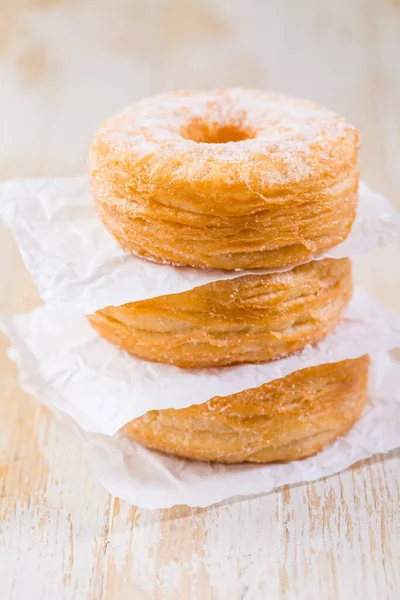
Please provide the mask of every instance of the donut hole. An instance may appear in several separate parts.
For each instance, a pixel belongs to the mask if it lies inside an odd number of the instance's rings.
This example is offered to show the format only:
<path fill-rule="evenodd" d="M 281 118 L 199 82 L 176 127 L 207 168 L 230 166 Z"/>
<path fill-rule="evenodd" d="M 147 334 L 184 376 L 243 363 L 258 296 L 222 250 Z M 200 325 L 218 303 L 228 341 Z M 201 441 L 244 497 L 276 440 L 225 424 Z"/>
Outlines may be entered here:
<path fill-rule="evenodd" d="M 193 118 L 190 122 L 184 125 L 181 129 L 180 134 L 183 138 L 199 143 L 220 144 L 242 141 L 255 138 L 255 132 L 239 123 L 223 123 L 208 121 L 204 119 L 197 118 Z"/>

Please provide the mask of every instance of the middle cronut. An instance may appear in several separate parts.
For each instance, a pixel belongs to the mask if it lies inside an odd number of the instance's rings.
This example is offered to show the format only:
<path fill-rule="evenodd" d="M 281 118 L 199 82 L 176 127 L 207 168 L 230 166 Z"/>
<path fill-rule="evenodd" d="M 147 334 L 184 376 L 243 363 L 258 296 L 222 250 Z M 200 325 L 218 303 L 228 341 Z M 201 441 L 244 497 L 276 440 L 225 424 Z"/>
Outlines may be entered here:
<path fill-rule="evenodd" d="M 173 364 L 185 368 L 199 368 L 270 361 L 301 350 L 308 344 L 314 344 L 331 332 L 339 322 L 343 310 L 352 295 L 351 263 L 349 259 L 324 259 L 299 266 L 290 271 L 263 275 L 248 275 L 229 280 L 221 280 L 184 292 L 126 304 L 117 307 L 109 306 L 87 317 L 102 337 L 134 355 L 147 360 Z"/>

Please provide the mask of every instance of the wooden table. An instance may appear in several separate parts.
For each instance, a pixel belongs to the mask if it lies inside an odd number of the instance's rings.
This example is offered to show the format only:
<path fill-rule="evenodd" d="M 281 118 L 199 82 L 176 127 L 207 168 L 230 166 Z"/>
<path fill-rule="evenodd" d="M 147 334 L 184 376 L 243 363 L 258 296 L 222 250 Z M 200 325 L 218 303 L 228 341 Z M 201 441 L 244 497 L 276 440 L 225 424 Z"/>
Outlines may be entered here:
<path fill-rule="evenodd" d="M 1 336 L 0 460 L 0 596 L 6 600 L 39 599 L 143 600 L 330 599 L 394 600 L 400 597 L 400 452 L 379 456 L 317 483 L 286 488 L 270 494 L 200 509 L 177 507 L 168 510 L 146 511 L 131 507 L 105 493 L 86 464 L 80 447 L 54 421 L 43 407 L 19 390 L 16 369 L 6 357 L 7 339 Z M 400 0 L 268 0 L 113 0 L 27 0 L 19 2 L 2 0 L 1 5 L 0 174 L 1 178 L 75 174 L 84 171 L 87 149 L 96 126 L 110 114 L 139 97 L 170 88 L 240 85 L 265 87 L 314 99 L 340 112 L 357 125 L 362 135 L 361 165 L 365 179 L 400 205 Z M 1 230 L 3 284 L 0 291 L 0 311 L 13 313 L 29 310 L 41 302 L 8 231 Z M 387 305 L 399 310 L 400 274 L 399 248 L 395 245 L 358 262 L 357 279 Z"/>

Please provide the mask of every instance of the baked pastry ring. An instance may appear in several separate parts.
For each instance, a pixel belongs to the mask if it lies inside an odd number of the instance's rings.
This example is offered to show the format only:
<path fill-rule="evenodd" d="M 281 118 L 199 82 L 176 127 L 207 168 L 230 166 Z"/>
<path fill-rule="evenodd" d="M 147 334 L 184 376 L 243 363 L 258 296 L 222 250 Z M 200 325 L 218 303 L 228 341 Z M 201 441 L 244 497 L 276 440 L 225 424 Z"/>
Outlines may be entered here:
<path fill-rule="evenodd" d="M 347 432 L 359 418 L 366 403 L 369 360 L 368 355 L 357 359 L 308 368 L 256 388 L 225 397 L 216 397 L 203 404 L 179 410 L 169 409 L 158 411 L 151 411 L 127 424 L 123 429 L 126 435 L 148 447 L 185 458 L 226 463 L 287 461 L 303 458 L 317 453 L 325 446 Z"/>
<path fill-rule="evenodd" d="M 96 136 L 89 156 L 89 173 L 95 208 L 106 226 L 125 249 L 155 262 L 232 270 L 239 269 L 284 267 L 304 262 L 346 239 L 355 217 L 358 194 L 358 133 L 342 117 L 310 102 L 262 91 L 243 89 L 228 89 L 214 92 L 184 91 L 165 94 L 141 101 L 105 123 Z"/>
<path fill-rule="evenodd" d="M 342 311 L 352 295 L 351 263 L 349 259 L 324 259 L 296 267 L 291 271 L 262 275 L 249 275 L 230 280 L 221 280 L 178 294 L 168 295 L 115 307 L 109 306 L 88 317 L 89 321 L 102 337 L 135 355 L 148 360 L 171 363 L 184 368 L 210 367 L 241 363 L 251 363 L 269 361 L 300 350 L 308 344 L 314 344 L 332 331 L 339 321 Z"/>

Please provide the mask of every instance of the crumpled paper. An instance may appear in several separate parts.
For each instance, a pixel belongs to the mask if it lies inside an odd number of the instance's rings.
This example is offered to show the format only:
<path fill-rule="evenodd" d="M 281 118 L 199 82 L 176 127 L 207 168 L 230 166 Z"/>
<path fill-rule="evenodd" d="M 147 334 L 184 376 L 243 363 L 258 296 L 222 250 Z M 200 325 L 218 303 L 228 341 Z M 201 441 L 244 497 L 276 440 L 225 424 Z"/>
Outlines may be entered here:
<path fill-rule="evenodd" d="M 10 181 L 0 185 L 0 214 L 17 239 L 24 260 L 44 300 L 51 303 L 28 314 L 0 319 L 0 328 L 10 336 L 14 347 L 8 352 L 20 369 L 21 388 L 37 397 L 81 437 L 90 463 L 104 487 L 114 495 L 143 508 L 164 508 L 176 504 L 206 506 L 233 496 L 268 492 L 280 486 L 314 480 L 341 471 L 356 462 L 379 452 L 386 452 L 400 445 L 400 366 L 384 351 L 400 345 L 400 319 L 357 291 L 336 331 L 314 347 L 309 347 L 299 354 L 267 364 L 191 371 L 135 359 L 100 338 L 91 328 L 83 315 L 108 305 L 117 305 L 160 295 L 181 292 L 212 281 L 240 276 L 248 272 L 231 273 L 155 265 L 124 253 L 93 214 L 86 177 L 65 179 Z M 370 380 L 371 400 L 359 422 L 349 433 L 314 457 L 289 463 L 269 465 L 215 465 L 179 459 L 149 450 L 127 439 L 118 431 L 125 423 L 151 409 L 178 408 L 205 401 L 216 395 L 226 395 L 259 385 L 306 367 L 360 356 L 366 353 L 373 355 Z M 369 252 L 400 235 L 400 218 L 387 201 L 361 184 L 358 216 L 348 240 L 318 258 L 351 256 L 357 252 Z"/>
<path fill-rule="evenodd" d="M 183 408 L 193 404 L 200 404 L 215 396 L 224 396 L 258 386 L 304 368 L 388 350 L 400 345 L 400 317 L 386 310 L 361 291 L 357 290 L 335 331 L 315 346 L 308 346 L 301 352 L 269 363 L 241 365 L 229 367 L 191 370 L 181 369 L 172 365 L 155 363 L 135 358 L 102 339 L 75 307 L 44 305 L 30 313 L 2 318 L 0 327 L 10 338 L 14 346 L 11 355 L 20 367 L 22 388 L 71 416 L 87 431 L 112 435 L 129 421 L 153 409 Z"/>
<path fill-rule="evenodd" d="M 249 273 L 266 273 L 272 270 L 239 271 L 233 272 L 166 266 L 145 261 L 123 251 L 97 218 L 92 207 L 90 192 L 86 176 L 61 179 L 16 180 L 0 184 L 0 215 L 15 236 L 25 263 L 44 301 L 55 304 L 66 303 L 76 306 L 86 315 L 109 305 L 119 305 L 162 295 L 182 292 L 216 280 L 233 278 Z M 357 216 L 350 235 L 344 242 L 318 257 L 350 257 L 359 252 L 371 252 L 396 237 L 400 237 L 400 216 L 382 196 L 370 190 L 363 182 L 360 186 L 360 198 Z"/>

